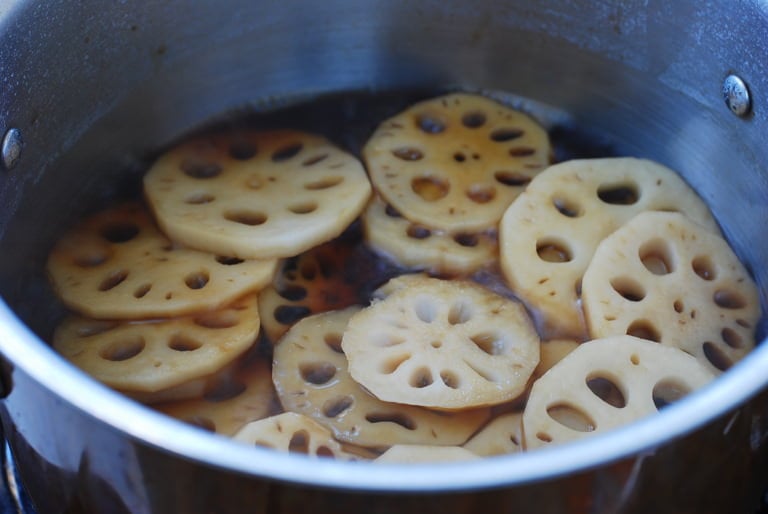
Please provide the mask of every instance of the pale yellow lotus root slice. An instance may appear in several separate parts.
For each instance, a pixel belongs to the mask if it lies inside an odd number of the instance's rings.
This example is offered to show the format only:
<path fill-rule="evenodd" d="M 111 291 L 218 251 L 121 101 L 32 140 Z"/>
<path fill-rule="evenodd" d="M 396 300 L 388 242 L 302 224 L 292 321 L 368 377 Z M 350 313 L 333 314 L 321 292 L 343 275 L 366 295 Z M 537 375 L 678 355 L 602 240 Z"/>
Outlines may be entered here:
<path fill-rule="evenodd" d="M 464 447 L 458 446 L 411 445 L 405 444 L 392 446 L 374 460 L 375 463 L 404 464 L 431 463 L 440 463 L 473 460 L 479 459 L 479 456 Z"/>
<path fill-rule="evenodd" d="M 475 454 L 481 456 L 490 456 L 508 454 L 523 451 L 522 418 L 522 412 L 512 412 L 497 416 L 467 442 L 462 446 Z"/>
<path fill-rule="evenodd" d="M 53 347 L 66 359 L 101 382 L 121 391 L 158 392 L 214 373 L 233 361 L 253 345 L 258 335 L 260 323 L 255 295 L 248 295 L 224 309 L 183 317 L 152 321 L 138 322 L 94 320 L 77 316 L 67 317 L 53 334 Z"/>
<path fill-rule="evenodd" d="M 595 338 L 619 334 L 634 335 L 679 348 L 691 354 L 714 371 L 724 371 L 747 354 L 755 345 L 754 333 L 760 316 L 759 295 L 757 287 L 726 241 L 677 213 L 659 213 L 650 212 L 638 215 L 600 244 L 584 276 L 583 289 L 583 303 L 590 332 Z"/>
<path fill-rule="evenodd" d="M 378 253 L 386 256 L 404 268 L 426 270 L 435 274 L 450 275 L 467 274 L 497 261 L 498 243 L 495 229 L 478 232 L 462 232 L 452 233 L 437 229 L 430 229 L 425 226 L 411 222 L 377 196 L 371 200 L 362 217 L 366 243 Z"/>
<path fill-rule="evenodd" d="M 533 374 L 534 379 L 538 378 L 542 375 L 571 352 L 578 347 L 580 343 L 574 340 L 568 339 L 552 339 L 554 340 L 542 341 L 540 348 L 540 360 Z"/>
<path fill-rule="evenodd" d="M 133 319 L 170 317 L 219 308 L 248 293 L 259 290 L 270 282 L 277 264 L 277 260 L 240 260 L 214 253 L 201 252 L 176 245 L 158 230 L 148 213 L 140 204 L 130 203 L 103 211 L 87 219 L 62 237 L 55 246 L 48 259 L 47 268 L 56 293 L 68 307 L 86 316 L 103 319 Z"/>
<path fill-rule="evenodd" d="M 361 162 L 320 136 L 294 131 L 274 131 L 208 135 L 186 141 L 161 156 L 144 177 L 144 190 L 160 225 L 173 239 L 195 248 L 245 258 L 269 258 L 293 256 L 338 235 L 362 212 L 371 192 L 371 186 Z"/>
<path fill-rule="evenodd" d="M 523 416 L 524 449 L 529 450 L 576 440 L 616 428 L 651 414 L 710 382 L 715 377 L 712 372 L 690 355 L 678 349 L 631 336 L 624 335 L 584 342 L 534 383 Z"/>
<path fill-rule="evenodd" d="M 274 413 L 276 403 L 270 365 L 265 359 L 248 355 L 246 359 L 233 369 L 216 375 L 210 382 L 201 398 L 162 403 L 154 406 L 157 410 L 182 421 L 209 431 L 226 436 L 232 436 L 249 422 L 265 418 Z"/>
<path fill-rule="evenodd" d="M 332 430 L 338 440 L 362 446 L 386 448 L 395 444 L 461 445 L 490 417 L 489 409 L 470 409 L 455 413 L 436 412 L 418 407 L 384 402 L 371 395 L 349 375 L 347 360 L 341 348 L 341 338 L 349 320 L 361 308 L 351 307 L 343 310 L 324 313 L 305 318 L 293 326 L 274 348 L 273 379 L 280 401 L 285 409 L 307 415 Z"/>
<path fill-rule="evenodd" d="M 492 405 L 514 399 L 523 391 L 539 359 L 539 337 L 523 306 L 518 302 L 500 296 L 474 283 L 455 280 L 425 279 L 416 287 L 396 288 L 389 296 L 354 315 L 343 335 L 342 346 L 349 362 L 349 370 L 353 378 L 381 400 L 441 409 L 459 409 Z"/>
<path fill-rule="evenodd" d="M 537 313 L 544 338 L 566 337 L 585 338 L 585 327 L 580 302 L 581 279 L 600 241 L 637 214 L 646 210 L 677 211 L 717 232 L 717 226 L 707 207 L 691 188 L 673 171 L 654 162 L 632 158 L 605 158 L 568 161 L 550 167 L 535 178 L 504 214 L 500 226 L 500 261 L 503 273 L 512 289 Z"/>
<path fill-rule="evenodd" d="M 481 96 L 468 94 L 451 94 L 418 103 L 401 113 L 383 122 L 367 142 L 363 150 L 363 157 L 375 188 L 382 197 L 406 218 L 431 228 L 452 231 L 481 231 L 495 226 L 506 208 L 536 174 L 550 163 L 551 148 L 547 131 L 528 115 Z"/>
<path fill-rule="evenodd" d="M 335 441 L 330 431 L 309 417 L 291 412 L 287 412 L 252 422 L 246 425 L 235 434 L 234 440 L 247 444 L 270 448 L 279 451 L 302 454 L 314 458 L 331 458 L 339 460 L 360 460 L 358 456 L 345 451 L 339 442 Z"/>

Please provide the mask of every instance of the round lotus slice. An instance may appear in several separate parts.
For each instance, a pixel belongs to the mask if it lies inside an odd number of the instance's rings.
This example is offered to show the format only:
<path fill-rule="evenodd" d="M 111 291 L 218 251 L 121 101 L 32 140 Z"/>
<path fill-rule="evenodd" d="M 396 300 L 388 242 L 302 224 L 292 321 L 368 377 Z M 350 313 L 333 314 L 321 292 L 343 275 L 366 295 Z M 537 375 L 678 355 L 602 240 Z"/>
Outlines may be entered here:
<path fill-rule="evenodd" d="M 340 460 L 359 460 L 356 455 L 346 452 L 340 444 L 334 440 L 329 430 L 310 418 L 293 412 L 286 412 L 281 414 L 249 423 L 234 435 L 234 440 L 253 445 L 271 448 L 280 451 L 303 454 L 309 457 L 333 458 Z"/>
<path fill-rule="evenodd" d="M 454 446 L 414 445 L 403 444 L 392 446 L 373 461 L 377 463 L 404 464 L 427 463 L 450 462 L 471 460 L 475 460 L 480 457 L 464 447 Z"/>
<path fill-rule="evenodd" d="M 101 382 L 119 390 L 152 393 L 184 384 L 190 381 L 213 374 L 232 362 L 252 346 L 258 335 L 260 323 L 255 295 L 248 295 L 225 309 L 189 316 L 163 320 L 139 322 L 95 320 L 76 316 L 67 318 L 54 332 L 53 347 L 66 359 Z"/>
<path fill-rule="evenodd" d="M 545 338 L 569 337 L 584 338 L 586 334 L 580 302 L 581 280 L 597 246 L 604 238 L 637 214 L 644 211 L 677 211 L 706 226 L 717 234 L 718 228 L 707 207 L 695 193 L 674 171 L 650 161 L 631 158 L 602 158 L 570 161 L 551 166 L 535 178 L 524 193 L 518 197 L 505 213 L 500 225 L 500 261 L 503 273 L 512 289 L 539 315 Z"/>
<path fill-rule="evenodd" d="M 724 371 L 755 347 L 754 333 L 760 316 L 759 295 L 756 285 L 725 240 L 677 213 L 648 212 L 638 215 L 600 244 L 584 276 L 583 301 L 589 329 L 594 338 L 627 333 L 679 348 L 695 356 L 714 371 Z"/>
<path fill-rule="evenodd" d="M 269 258 L 293 256 L 339 235 L 362 211 L 370 195 L 371 187 L 364 169 L 359 160 L 319 136 L 293 131 L 277 131 L 209 135 L 189 140 L 165 153 L 153 165 L 144 178 L 145 193 L 160 225 L 172 239 L 198 249 L 244 258 Z"/>
<path fill-rule="evenodd" d="M 270 282 L 277 264 L 276 260 L 242 260 L 181 247 L 173 243 L 157 229 L 148 213 L 141 205 L 130 203 L 100 212 L 74 228 L 60 239 L 49 256 L 47 268 L 56 293 L 68 307 L 86 316 L 103 319 L 134 319 L 170 317 L 219 308 L 246 294 L 259 290 Z"/>
<path fill-rule="evenodd" d="M 463 445 L 464 448 L 479 456 L 490 456 L 508 454 L 523 451 L 522 418 L 522 412 L 514 412 L 500 415 L 495 418 Z"/>
<path fill-rule="evenodd" d="M 378 197 L 373 197 L 362 217 L 366 241 L 370 247 L 406 268 L 426 270 L 434 274 L 451 275 L 465 275 L 497 261 L 498 244 L 495 229 L 477 233 L 463 232 L 452 234 L 442 230 L 431 229 L 408 220 Z"/>
<path fill-rule="evenodd" d="M 353 316 L 343 336 L 342 347 L 349 361 L 349 370 L 353 378 L 381 400 L 440 409 L 460 409 L 498 404 L 516 398 L 524 389 L 539 360 L 539 337 L 523 306 L 517 302 L 503 297 L 470 282 L 424 279 L 405 282 L 420 282 L 418 287 L 395 288 L 388 296 Z"/>
<path fill-rule="evenodd" d="M 704 386 L 714 378 L 714 374 L 692 356 L 678 349 L 631 336 L 624 335 L 585 342 L 565 357 L 534 383 L 523 416 L 523 426 L 526 450 L 568 442 L 616 428 L 653 413 L 693 391 Z"/>
<path fill-rule="evenodd" d="M 482 231 L 495 226 L 506 208 L 536 174 L 549 164 L 551 149 L 547 132 L 535 121 L 527 115 L 481 96 L 466 94 L 452 94 L 419 103 L 381 124 L 363 148 L 363 156 L 375 188 L 384 199 L 406 218 L 428 227 L 449 231 Z"/>
<path fill-rule="evenodd" d="M 347 360 L 341 348 L 341 338 L 350 318 L 359 311 L 360 307 L 351 307 L 343 310 L 324 313 L 305 318 L 293 326 L 274 348 L 273 379 L 279 398 L 285 409 L 306 415 L 332 430 L 336 439 L 361 446 L 384 448 L 397 444 L 461 445 L 489 418 L 489 409 L 472 409 L 455 413 L 440 413 L 413 406 L 383 402 L 370 394 L 349 375 Z"/>

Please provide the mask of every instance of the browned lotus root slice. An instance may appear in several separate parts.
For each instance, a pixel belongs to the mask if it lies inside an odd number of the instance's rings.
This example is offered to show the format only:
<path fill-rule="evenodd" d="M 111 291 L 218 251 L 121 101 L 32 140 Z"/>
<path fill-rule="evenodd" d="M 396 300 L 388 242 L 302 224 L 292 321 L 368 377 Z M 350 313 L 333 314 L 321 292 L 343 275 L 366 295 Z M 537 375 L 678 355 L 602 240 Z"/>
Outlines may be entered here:
<path fill-rule="evenodd" d="M 220 308 L 246 293 L 256 291 L 269 283 L 276 266 L 276 260 L 239 260 L 180 247 L 168 240 L 155 226 L 146 210 L 138 204 L 125 204 L 97 214 L 86 220 L 59 240 L 48 259 L 48 271 L 57 293 L 67 306 L 89 317 L 104 319 L 134 319 L 167 317 Z"/>
<path fill-rule="evenodd" d="M 304 454 L 310 457 L 317 457 L 332 458 L 340 460 L 359 460 L 357 456 L 346 452 L 338 442 L 334 440 L 329 430 L 307 416 L 291 412 L 286 412 L 281 414 L 249 423 L 234 435 L 234 439 L 244 443 L 266 447 L 281 451 Z"/>
<path fill-rule="evenodd" d="M 498 248 L 495 229 L 477 233 L 469 232 L 451 233 L 410 222 L 394 209 L 376 196 L 370 202 L 362 218 L 367 242 L 375 251 L 385 255 L 402 266 L 413 269 L 424 269 L 436 274 L 467 274 L 496 261 Z"/>
<path fill-rule="evenodd" d="M 450 462 L 457 461 L 474 460 L 480 457 L 467 449 L 459 446 L 412 445 L 406 444 L 392 446 L 373 461 L 377 463 L 412 463 Z"/>
<path fill-rule="evenodd" d="M 724 371 L 754 348 L 754 331 L 760 315 L 759 297 L 756 285 L 725 240 L 677 213 L 651 213 L 640 214 L 602 242 L 598 248 L 584 276 L 583 299 L 588 326 L 594 338 L 627 333 L 679 348 L 695 356 L 712 370 Z"/>
<path fill-rule="evenodd" d="M 192 380 L 210 375 L 226 366 L 253 345 L 258 333 L 260 323 L 255 295 L 248 295 L 226 308 L 196 315 L 157 321 L 135 322 L 102 321 L 70 316 L 56 330 L 53 337 L 53 347 L 69 361 L 98 380 L 112 387 L 123 391 L 154 392 L 180 385 Z"/>
<path fill-rule="evenodd" d="M 481 456 L 492 456 L 519 452 L 523 450 L 522 421 L 522 412 L 514 412 L 501 415 L 495 418 L 479 432 L 463 445 L 463 447 L 475 454 Z"/>
<path fill-rule="evenodd" d="M 319 136 L 292 131 L 208 135 L 186 141 L 160 157 L 144 177 L 145 192 L 162 228 L 174 239 L 192 247 L 242 258 L 269 258 L 293 256 L 340 234 L 363 210 L 372 189 L 360 161 Z"/>
<path fill-rule="evenodd" d="M 343 335 L 342 346 L 349 361 L 349 370 L 353 378 L 381 400 L 442 409 L 459 409 L 497 404 L 513 399 L 521 393 L 539 360 L 539 338 L 523 306 L 517 302 L 500 296 L 470 282 L 430 279 L 419 280 L 418 287 L 396 288 L 389 296 L 354 315 Z"/>
<path fill-rule="evenodd" d="M 359 445 L 384 448 L 396 444 L 421 444 L 460 445 L 489 418 L 489 409 L 475 409 L 454 413 L 440 413 L 412 406 L 387 403 L 376 398 L 363 389 L 348 373 L 346 358 L 341 348 L 341 338 L 350 317 L 359 311 L 359 307 L 351 307 L 344 310 L 324 313 L 305 318 L 292 327 L 274 348 L 273 378 L 279 398 L 285 409 L 307 415 L 331 429 L 338 440 Z"/>
<path fill-rule="evenodd" d="M 563 358 L 579 346 L 579 342 L 567 339 L 553 339 L 555 340 L 542 341 L 540 348 L 540 360 L 533 374 L 534 379 L 541 376 Z"/>
<path fill-rule="evenodd" d="M 669 347 L 631 336 L 624 335 L 584 342 L 534 383 L 523 416 L 523 424 L 526 450 L 557 443 L 563 443 L 615 428 L 656 412 L 662 407 L 703 386 L 715 377 L 713 373 L 691 356 L 676 348 Z"/>
<path fill-rule="evenodd" d="M 524 194 L 520 195 L 505 213 L 500 226 L 500 259 L 502 270 L 512 289 L 541 316 L 541 326 L 546 338 L 566 337 L 585 338 L 585 326 L 579 301 L 582 277 L 599 242 L 639 212 L 650 210 L 679 211 L 717 232 L 717 226 L 706 206 L 675 172 L 651 161 L 628 158 L 606 158 L 569 161 L 551 166 L 532 181 Z"/>
<path fill-rule="evenodd" d="M 419 103 L 381 124 L 366 144 L 362 152 L 373 183 L 382 197 L 406 218 L 429 227 L 450 231 L 481 231 L 495 226 L 506 208 L 536 174 L 549 164 L 551 150 L 547 132 L 529 116 L 481 96 L 466 94 L 452 94 Z"/>
<path fill-rule="evenodd" d="M 232 369 L 228 369 L 223 373 L 218 373 L 209 383 L 201 398 L 159 404 L 154 406 L 159 411 L 185 422 L 225 436 L 232 436 L 246 424 L 269 416 L 275 406 L 270 364 L 257 356 L 249 356 Z"/>

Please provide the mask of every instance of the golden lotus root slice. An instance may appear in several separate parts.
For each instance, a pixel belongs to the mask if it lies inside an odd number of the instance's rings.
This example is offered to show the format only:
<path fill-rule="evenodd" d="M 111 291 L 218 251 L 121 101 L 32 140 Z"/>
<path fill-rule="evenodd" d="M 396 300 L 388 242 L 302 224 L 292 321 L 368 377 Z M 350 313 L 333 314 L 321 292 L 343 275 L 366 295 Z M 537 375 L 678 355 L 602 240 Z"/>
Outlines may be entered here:
<path fill-rule="evenodd" d="M 489 418 L 489 409 L 472 409 L 455 413 L 440 413 L 413 406 L 383 402 L 370 394 L 349 375 L 347 360 L 341 348 L 341 339 L 349 320 L 361 308 L 351 307 L 346 309 L 311 316 L 300 321 L 291 328 L 274 348 L 273 379 L 280 400 L 285 409 L 309 416 L 330 429 L 338 440 L 358 445 L 383 448 L 398 444 L 461 445 Z"/>
<path fill-rule="evenodd" d="M 153 393 L 184 384 L 195 379 L 206 377 L 228 365 L 253 345 L 259 332 L 260 323 L 255 295 L 249 295 L 223 309 L 177 318 L 140 322 L 94 320 L 77 316 L 68 317 L 54 332 L 53 347 L 66 359 L 101 382 L 121 391 Z"/>
<path fill-rule="evenodd" d="M 360 460 L 356 455 L 346 452 L 340 444 L 334 440 L 329 430 L 307 416 L 291 412 L 287 412 L 267 418 L 251 422 L 246 425 L 235 434 L 234 440 L 244 443 L 274 449 L 279 451 L 303 454 L 309 457 L 330 458 L 341 460 Z"/>
<path fill-rule="evenodd" d="M 479 456 L 490 456 L 508 454 L 523 451 L 522 416 L 522 412 L 514 412 L 500 415 L 495 418 L 463 445 L 464 448 Z"/>
<path fill-rule="evenodd" d="M 522 305 L 470 282 L 423 279 L 418 287 L 396 288 L 389 296 L 354 315 L 351 319 L 342 339 L 342 347 L 349 361 L 349 370 L 353 378 L 381 400 L 441 409 L 460 409 L 498 404 L 515 398 L 523 391 L 539 359 L 539 337 Z"/>
<path fill-rule="evenodd" d="M 383 198 L 407 219 L 425 226 L 450 232 L 465 231 L 483 231 L 496 225 L 506 208 L 536 174 L 549 164 L 551 149 L 547 131 L 527 115 L 481 96 L 468 94 L 451 94 L 419 103 L 381 124 L 363 148 L 363 156 L 375 188 Z"/>
<path fill-rule="evenodd" d="M 648 210 L 681 212 L 717 233 L 717 226 L 705 204 L 674 171 L 650 161 L 631 158 L 604 158 L 568 161 L 550 167 L 535 178 L 524 193 L 517 198 L 503 216 L 500 226 L 500 261 L 503 273 L 512 289 L 539 315 L 545 338 L 570 337 L 581 339 L 587 337 L 580 303 L 581 280 L 599 242 L 637 214 Z"/>
<path fill-rule="evenodd" d="M 427 270 L 432 273 L 446 275 L 467 274 L 496 261 L 498 249 L 497 239 L 495 230 L 487 230 L 483 232 L 462 232 L 452 233 L 437 229 L 431 229 L 408 220 L 378 197 L 374 197 L 370 202 L 362 217 L 366 241 L 370 247 L 406 268 Z"/>
<path fill-rule="evenodd" d="M 248 423 L 268 417 L 276 406 L 274 389 L 271 378 L 271 369 L 268 362 L 262 358 L 246 354 L 246 358 L 235 367 L 216 374 L 210 381 L 201 398 L 162 403 L 154 406 L 158 411 L 197 427 L 226 436 L 232 436 Z"/>
<path fill-rule="evenodd" d="M 454 446 L 416 445 L 403 444 L 393 446 L 387 450 L 374 460 L 375 463 L 406 464 L 450 462 L 471 460 L 475 460 L 480 457 L 464 447 Z"/>
<path fill-rule="evenodd" d="M 523 416 L 525 446 L 528 450 L 571 441 L 619 427 L 653 413 L 706 384 L 714 378 L 714 374 L 692 356 L 678 349 L 631 336 L 623 335 L 586 342 L 565 357 L 534 383 Z"/>
<path fill-rule="evenodd" d="M 56 293 L 68 307 L 88 317 L 104 319 L 134 319 L 178 316 L 222 307 L 245 294 L 259 290 L 270 282 L 277 260 L 240 260 L 181 247 L 173 243 L 157 229 L 147 211 L 139 204 L 130 203 L 103 211 L 87 219 L 60 239 L 49 256 L 47 268 Z"/>
<path fill-rule="evenodd" d="M 595 337 L 623 334 L 634 335 L 679 348 L 691 354 L 714 371 L 724 371 L 747 354 L 755 346 L 754 333 L 760 316 L 759 293 L 753 280 L 725 240 L 677 213 L 642 213 L 600 243 L 584 276 L 583 289 L 583 302 L 590 333 Z"/>
<path fill-rule="evenodd" d="M 369 180 L 360 161 L 319 136 L 293 131 L 276 131 L 208 135 L 186 141 L 161 156 L 146 174 L 144 181 L 145 192 L 160 225 L 173 239 L 195 248 L 245 258 L 271 258 L 293 256 L 339 235 L 363 210 L 371 191 Z"/>

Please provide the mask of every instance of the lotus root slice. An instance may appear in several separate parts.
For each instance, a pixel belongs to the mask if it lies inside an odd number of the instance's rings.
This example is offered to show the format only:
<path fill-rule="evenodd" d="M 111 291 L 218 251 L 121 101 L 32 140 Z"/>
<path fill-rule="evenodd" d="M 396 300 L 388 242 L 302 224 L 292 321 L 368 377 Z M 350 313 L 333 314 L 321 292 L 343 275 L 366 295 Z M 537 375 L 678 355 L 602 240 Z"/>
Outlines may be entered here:
<path fill-rule="evenodd" d="M 374 460 L 375 463 L 404 464 L 453 462 L 460 461 L 475 460 L 480 457 L 464 447 L 454 446 L 414 445 L 403 444 L 391 447 Z"/>
<path fill-rule="evenodd" d="M 497 416 L 492 420 L 468 441 L 462 446 L 466 449 L 479 456 L 490 456 L 508 454 L 523 451 L 522 412 L 512 412 Z"/>

